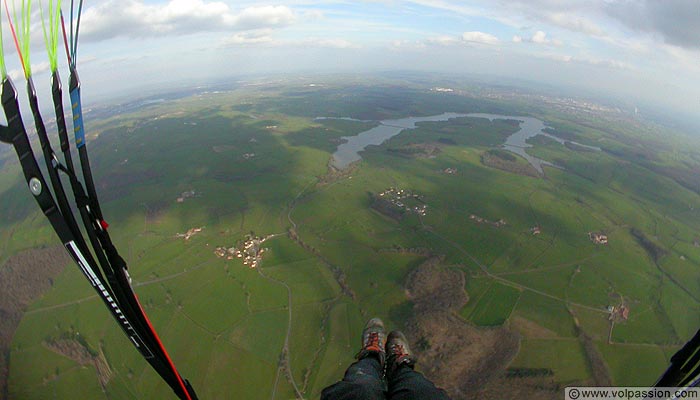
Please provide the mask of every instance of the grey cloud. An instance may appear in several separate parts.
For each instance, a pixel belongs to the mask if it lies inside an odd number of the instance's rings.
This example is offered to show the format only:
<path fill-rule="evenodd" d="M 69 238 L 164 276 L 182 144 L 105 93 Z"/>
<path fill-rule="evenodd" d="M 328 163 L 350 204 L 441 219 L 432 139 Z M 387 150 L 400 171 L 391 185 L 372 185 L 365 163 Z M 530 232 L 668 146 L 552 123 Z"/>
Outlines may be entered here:
<path fill-rule="evenodd" d="M 631 29 L 643 32 L 661 36 L 666 43 L 687 48 L 700 49 L 700 2 L 696 0 L 639 0 L 633 1 L 625 0 L 607 3 L 604 8 L 605 12 Z"/>
<path fill-rule="evenodd" d="M 700 48 L 700 1 L 696 0 L 571 0 L 567 1 L 547 0 L 500 0 L 499 4 L 503 10 L 510 10 L 514 13 L 534 21 L 550 23 L 562 28 L 600 37 L 608 35 L 598 22 L 601 18 L 616 21 L 631 30 L 656 36 L 669 44 L 694 49 Z"/>

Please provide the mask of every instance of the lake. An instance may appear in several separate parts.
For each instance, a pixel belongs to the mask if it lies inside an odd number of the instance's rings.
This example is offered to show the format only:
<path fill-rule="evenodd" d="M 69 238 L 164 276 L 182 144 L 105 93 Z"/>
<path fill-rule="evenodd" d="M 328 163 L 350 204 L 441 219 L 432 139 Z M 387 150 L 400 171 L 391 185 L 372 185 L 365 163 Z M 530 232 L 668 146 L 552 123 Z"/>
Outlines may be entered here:
<path fill-rule="evenodd" d="M 506 142 L 501 146 L 507 150 L 523 157 L 541 174 L 543 174 L 543 166 L 548 166 L 557 167 L 556 165 L 528 154 L 526 149 L 534 146 L 527 143 L 527 139 L 531 138 L 538 135 L 542 135 L 552 139 L 563 145 L 568 141 L 556 137 L 543 131 L 546 127 L 543 121 L 533 117 L 513 116 L 479 113 L 471 113 L 466 116 L 476 118 L 483 118 L 491 120 L 497 119 L 516 120 L 520 122 L 520 129 L 516 132 L 507 138 Z M 585 145 L 571 141 L 568 142 L 591 150 L 600 151 L 601 149 L 597 147 Z"/>
<path fill-rule="evenodd" d="M 370 145 L 379 145 L 390 138 L 397 135 L 407 129 L 415 129 L 418 122 L 439 121 L 446 121 L 452 118 L 463 117 L 467 114 L 449 113 L 444 113 L 439 115 L 423 117 L 413 117 L 391 120 L 386 120 L 380 121 L 378 126 L 354 136 L 341 137 L 345 142 L 339 145 L 332 158 L 331 164 L 338 169 L 343 169 L 352 163 L 361 159 L 359 152 L 363 150 Z M 348 118 L 337 118 L 342 119 L 351 120 Z M 319 119 L 327 119 L 325 118 L 316 118 Z"/>
<path fill-rule="evenodd" d="M 544 132 L 545 126 L 544 122 L 534 117 L 514 116 L 480 113 L 461 114 L 457 113 L 445 113 L 438 115 L 423 117 L 411 117 L 400 119 L 380 121 L 378 126 L 353 136 L 342 137 L 346 142 L 342 143 L 333 154 L 331 164 L 336 168 L 341 170 L 361 159 L 360 152 L 370 145 L 378 145 L 407 129 L 415 129 L 418 122 L 429 122 L 446 121 L 450 119 L 462 117 L 483 118 L 491 120 L 498 119 L 516 120 L 520 122 L 520 129 L 507 138 L 502 147 L 507 150 L 523 157 L 542 175 L 544 166 L 558 167 L 551 163 L 528 154 L 525 150 L 533 146 L 526 142 L 529 138 L 539 135 L 544 135 L 564 145 L 567 141 Z M 569 141 L 570 143 L 600 152 L 600 148 Z M 342 119 L 360 121 L 349 118 L 332 118 L 320 117 L 316 120 L 329 119 Z"/>

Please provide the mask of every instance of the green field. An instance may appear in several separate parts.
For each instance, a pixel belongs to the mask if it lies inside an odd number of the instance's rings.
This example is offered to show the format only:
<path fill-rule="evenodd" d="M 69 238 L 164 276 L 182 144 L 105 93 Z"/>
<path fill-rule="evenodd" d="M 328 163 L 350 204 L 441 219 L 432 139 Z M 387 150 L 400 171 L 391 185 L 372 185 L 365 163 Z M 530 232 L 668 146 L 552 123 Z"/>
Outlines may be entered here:
<path fill-rule="evenodd" d="M 548 340 L 544 339 L 531 339 L 522 341 L 520 352 L 511 365 L 514 368 L 543 368 L 552 370 L 556 379 L 564 384 L 586 379 L 588 374 L 585 358 L 582 347 L 578 341 L 573 339 L 569 340 L 565 339 Z M 557 357 L 551 358 L 552 353 L 557 354 Z"/>
<path fill-rule="evenodd" d="M 510 367 L 551 369 L 560 384 L 590 380 L 585 351 L 577 337 L 576 323 L 593 339 L 616 385 L 647 385 L 665 369 L 669 357 L 700 325 L 700 204 L 700 198 L 682 173 L 699 165 L 700 143 L 656 126 L 584 114 L 566 114 L 541 106 L 432 92 L 419 84 L 403 86 L 382 83 L 349 85 L 330 80 L 323 90 L 292 84 L 260 88 L 247 87 L 181 98 L 125 115 L 88 122 L 91 155 L 98 188 L 115 243 L 129 263 L 135 289 L 176 364 L 203 398 L 289 399 L 299 390 L 307 398 L 317 398 L 324 387 L 339 379 L 357 351 L 363 322 L 375 314 L 397 329 L 411 309 L 404 286 L 409 273 L 426 259 L 426 252 L 444 256 L 443 265 L 465 272 L 469 300 L 458 312 L 464 323 L 480 327 L 509 326 L 517 319 L 523 327 L 520 350 Z M 27 311 L 12 342 L 9 387 L 11 398 L 35 399 L 75 397 L 101 399 L 169 398 L 170 390 L 135 352 L 76 268 L 71 265 Z M 377 123 L 345 120 L 315 120 L 319 116 L 379 120 L 447 112 L 488 112 L 535 116 L 578 142 L 602 147 L 600 152 L 577 151 L 550 140 L 535 140 L 530 153 L 565 168 L 546 168 L 544 177 L 523 176 L 482 165 L 481 154 L 499 147 L 516 128 L 506 121 L 465 118 L 427 123 L 362 152 L 363 160 L 345 174 L 331 174 L 327 165 L 340 137 L 365 131 Z M 16 163 L 2 166 L 0 193 L 0 261 L 25 249 L 57 243 L 48 225 L 30 202 Z M 79 333 L 92 349 L 102 349 L 113 374 L 103 389 L 93 369 L 49 350 L 44 343 L 67 333 Z M 419 193 L 428 214 L 392 218 L 371 207 L 371 195 L 393 187 Z M 257 270 L 214 255 L 216 246 L 233 246 L 251 231 L 260 236 L 275 235 L 262 245 L 269 250 Z M 396 149 L 420 144 L 436 145 L 440 151 L 429 157 L 397 155 Z M 630 309 L 629 319 L 610 325 L 606 309 L 623 301 Z M 595 245 L 587 236 L 590 231 L 607 233 L 609 245 Z M 187 241 L 175 235 L 200 226 L 204 231 Z M 502 227 L 474 221 L 472 214 L 490 221 L 506 220 Z M 190 189 L 198 194 L 179 204 L 175 199 Z M 660 134 L 672 145 L 658 146 Z M 284 373 L 283 364 L 289 364 L 291 382 Z M 532 227 L 541 226 L 541 235 L 532 235 Z M 661 249 L 655 256 L 648 243 Z"/>
<path fill-rule="evenodd" d="M 472 310 L 466 316 L 464 312 L 461 314 L 474 324 L 478 326 L 501 326 L 509 317 L 520 296 L 520 292 L 515 288 L 495 282 L 477 299 L 472 301 L 476 302 Z"/>

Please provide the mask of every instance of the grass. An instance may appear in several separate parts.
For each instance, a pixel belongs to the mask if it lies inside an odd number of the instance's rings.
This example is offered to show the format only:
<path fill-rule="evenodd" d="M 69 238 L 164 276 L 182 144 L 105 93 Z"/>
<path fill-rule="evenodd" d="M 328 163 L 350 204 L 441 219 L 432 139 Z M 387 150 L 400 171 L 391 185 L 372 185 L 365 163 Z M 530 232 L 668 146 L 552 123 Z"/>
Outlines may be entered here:
<path fill-rule="evenodd" d="M 521 348 L 517 356 L 509 366 L 513 368 L 544 368 L 553 370 L 555 380 L 564 384 L 585 380 L 589 377 L 588 369 L 583 349 L 578 340 L 574 339 L 526 339 L 521 342 Z M 557 357 L 552 358 L 550 354 L 557 354 Z"/>
<path fill-rule="evenodd" d="M 665 168 L 688 168 L 700 154 L 699 148 L 656 143 L 648 128 L 563 114 L 534 105 L 496 102 L 430 92 L 416 87 L 332 84 L 321 90 L 291 85 L 263 91 L 247 87 L 178 100 L 93 124 L 99 135 L 89 146 L 101 197 L 117 245 L 129 264 L 135 288 L 173 358 L 203 397 L 264 399 L 294 397 L 293 390 L 282 374 L 274 389 L 279 356 L 288 327 L 288 284 L 292 300 L 290 359 L 295 381 L 300 384 L 308 372 L 307 397 L 318 397 L 324 387 L 340 379 L 355 353 L 364 321 L 374 314 L 399 327 L 411 310 L 404 288 L 407 276 L 426 256 L 395 248 L 415 249 L 445 256 L 444 264 L 465 272 L 469 301 L 458 313 L 476 326 L 502 325 L 517 315 L 553 332 L 553 339 L 524 339 L 512 367 L 552 368 L 559 383 L 574 383 L 589 378 L 573 317 L 598 344 L 616 384 L 647 384 L 664 368 L 669 353 L 695 332 L 699 323 L 700 251 L 693 243 L 700 235 L 698 194 L 680 184 L 677 177 L 660 173 Z M 169 398 L 170 391 L 133 350 L 75 266 L 70 265 L 24 317 L 13 342 L 9 393 L 21 399 L 68 397 L 79 386 L 84 398 Z M 315 116 L 346 116 L 371 120 L 448 112 L 529 113 L 544 119 L 559 133 L 579 142 L 604 147 L 604 152 L 579 152 L 551 141 L 540 141 L 527 152 L 564 166 L 565 170 L 546 168 L 546 179 L 526 177 L 483 166 L 480 155 L 499 146 L 517 127 L 508 121 L 467 118 L 427 123 L 362 152 L 363 162 L 336 181 L 320 183 L 338 138 L 355 134 L 377 123 L 340 120 L 314 121 Z M 15 163 L 5 163 L 0 174 L 0 261 L 26 248 L 58 243 L 48 225 L 32 206 Z M 102 347 L 115 374 L 104 395 L 90 369 L 74 368 L 74 362 L 45 350 L 42 340 L 75 329 L 94 347 Z M 371 209 L 368 192 L 379 193 L 390 186 L 419 192 L 428 208 L 427 216 L 392 219 Z M 217 246 L 231 247 L 251 231 L 260 236 L 279 234 L 263 244 L 268 250 L 259 272 L 212 254 Z M 630 320 L 615 324 L 611 344 L 606 344 L 609 324 L 602 310 L 623 298 L 630 307 Z M 439 144 L 439 151 L 431 158 L 397 157 L 389 150 L 420 143 Z M 655 261 L 630 232 L 634 227 L 667 252 Z M 596 246 L 588 240 L 588 231 L 603 231 L 611 237 L 609 246 Z M 205 231 L 185 242 L 174 235 L 202 225 Z M 505 219 L 505 227 L 474 223 L 472 214 L 494 221 Z M 304 247 L 287 236 L 293 220 Z M 199 195 L 177 204 L 175 199 L 189 189 Z M 529 232 L 536 224 L 543 230 L 537 237 Z M 343 293 L 340 282 L 352 291 L 354 299 Z M 59 368 L 59 378 L 42 383 Z"/>
<path fill-rule="evenodd" d="M 354 354 L 357 350 L 359 342 L 357 332 L 361 332 L 362 327 L 359 316 L 355 308 L 350 306 L 346 303 L 341 303 L 332 308 L 330 314 L 329 321 L 327 345 L 322 358 L 319 363 L 320 367 L 318 376 L 309 397 L 315 398 L 319 396 L 322 389 L 336 381 L 342 379 L 343 371 L 352 363 Z"/>
<path fill-rule="evenodd" d="M 535 293 L 528 291 L 521 293 L 520 299 L 515 309 L 514 314 L 530 320 L 546 328 L 555 332 L 563 337 L 573 337 L 575 333 L 573 321 L 566 308 L 563 302 Z"/>
<path fill-rule="evenodd" d="M 473 277 L 466 280 L 465 286 L 465 290 L 470 299 L 465 306 L 460 310 L 460 314 L 463 318 L 468 319 L 470 315 L 474 312 L 481 299 L 490 288 L 493 283 L 491 279 L 485 278 L 473 278 Z"/>
<path fill-rule="evenodd" d="M 615 385 L 622 386 L 649 386 L 653 384 L 664 371 L 667 360 L 662 350 L 658 347 L 626 345 L 610 345 L 599 343 L 598 348 L 604 357 L 609 368 Z"/>
<path fill-rule="evenodd" d="M 572 309 L 583 331 L 594 340 L 601 341 L 607 341 L 610 327 L 609 314 L 596 311 L 577 306 L 573 306 Z"/>
<path fill-rule="evenodd" d="M 324 322 L 327 323 L 326 318 L 329 312 L 330 304 L 313 304 L 303 306 L 295 307 L 293 313 L 293 319 L 292 334 L 290 342 L 290 349 L 292 370 L 298 382 L 303 382 L 306 375 L 309 375 L 308 386 L 312 388 L 319 372 L 318 363 L 311 361 L 316 361 L 317 354 L 320 354 L 324 347 Z"/>
<path fill-rule="evenodd" d="M 502 325 L 509 317 L 521 294 L 518 289 L 498 283 L 493 283 L 489 288 L 478 300 L 473 311 L 468 315 L 468 320 L 479 326 L 495 326 Z"/>
<path fill-rule="evenodd" d="M 287 321 L 287 312 L 282 310 L 252 314 L 245 319 L 242 323 L 238 324 L 228 332 L 224 336 L 228 342 L 235 346 L 248 351 L 267 362 L 274 365 L 276 363 L 281 350 L 286 332 L 275 328 L 286 325 Z"/>

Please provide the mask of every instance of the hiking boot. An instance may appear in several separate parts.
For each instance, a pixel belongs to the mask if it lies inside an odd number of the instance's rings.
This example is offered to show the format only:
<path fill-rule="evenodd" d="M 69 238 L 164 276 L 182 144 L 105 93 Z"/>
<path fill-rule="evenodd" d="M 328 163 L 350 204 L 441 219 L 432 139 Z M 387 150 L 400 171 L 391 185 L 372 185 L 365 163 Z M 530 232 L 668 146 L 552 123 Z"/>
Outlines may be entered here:
<path fill-rule="evenodd" d="M 385 360 L 385 352 L 386 334 L 384 329 L 384 325 L 381 319 L 377 318 L 372 318 L 367 323 L 362 334 L 362 347 L 360 351 L 355 357 L 359 360 L 371 355 L 376 355 L 379 360 L 382 367 L 384 366 Z"/>
<path fill-rule="evenodd" d="M 411 351 L 407 340 L 403 333 L 399 331 L 392 331 L 388 336 L 386 345 L 387 363 L 387 375 L 391 375 L 403 364 L 408 365 L 412 370 L 417 360 Z"/>

